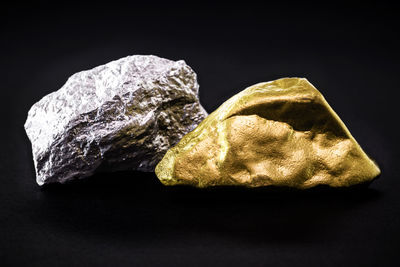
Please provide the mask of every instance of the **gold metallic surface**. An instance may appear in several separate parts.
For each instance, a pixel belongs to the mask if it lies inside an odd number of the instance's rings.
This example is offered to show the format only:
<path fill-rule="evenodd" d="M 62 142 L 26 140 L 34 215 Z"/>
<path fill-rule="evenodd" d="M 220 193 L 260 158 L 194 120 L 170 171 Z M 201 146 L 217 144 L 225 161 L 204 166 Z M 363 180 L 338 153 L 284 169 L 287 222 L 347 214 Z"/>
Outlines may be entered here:
<path fill-rule="evenodd" d="M 256 84 L 232 97 L 211 114 L 194 130 L 188 134 L 174 147 L 169 150 L 156 168 L 156 173 L 161 182 L 166 185 L 190 185 L 198 187 L 237 185 L 250 187 L 269 186 L 286 186 L 304 189 L 323 184 L 335 187 L 345 187 L 370 181 L 380 174 L 379 167 L 364 152 L 341 120 L 328 104 L 320 92 L 304 78 L 282 78 L 274 81 Z"/>

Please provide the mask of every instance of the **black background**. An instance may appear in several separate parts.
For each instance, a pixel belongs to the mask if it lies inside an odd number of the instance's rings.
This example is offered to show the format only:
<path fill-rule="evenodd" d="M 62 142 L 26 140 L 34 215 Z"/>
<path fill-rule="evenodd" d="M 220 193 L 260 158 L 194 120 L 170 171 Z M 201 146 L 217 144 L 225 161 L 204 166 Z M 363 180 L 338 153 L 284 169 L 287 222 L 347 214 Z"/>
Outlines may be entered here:
<path fill-rule="evenodd" d="M 1 8 L 1 102 L 0 265 L 51 266 L 127 266 L 208 266 L 212 265 L 235 266 L 399 266 L 400 216 L 398 132 L 399 51 L 397 9 L 384 3 L 358 4 L 327 2 L 322 4 L 290 3 L 285 2 L 258 4 L 246 1 L 241 3 L 187 2 L 160 2 L 125 3 L 109 1 L 90 3 L 15 3 Z M 164 188 L 153 173 L 130 172 L 99 174 L 87 180 L 62 186 L 38 187 L 35 182 L 30 144 L 22 127 L 30 106 L 47 94 L 61 87 L 70 75 L 131 54 L 153 54 L 174 60 L 183 59 L 198 73 L 201 100 L 207 111 L 211 112 L 232 95 L 255 83 L 290 76 L 306 77 L 321 91 L 367 153 L 379 163 L 383 175 L 368 188 L 343 191 L 329 190 L 314 190 L 302 192 L 232 189 L 198 190 L 187 188 Z"/>

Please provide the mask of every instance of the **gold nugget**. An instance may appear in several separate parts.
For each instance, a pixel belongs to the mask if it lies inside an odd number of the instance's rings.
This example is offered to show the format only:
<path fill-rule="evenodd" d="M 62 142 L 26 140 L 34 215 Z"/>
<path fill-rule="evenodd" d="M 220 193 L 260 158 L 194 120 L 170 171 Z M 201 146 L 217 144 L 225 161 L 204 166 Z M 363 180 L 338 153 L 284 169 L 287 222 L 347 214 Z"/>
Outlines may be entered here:
<path fill-rule="evenodd" d="M 369 158 L 352 136 L 349 131 L 318 90 L 306 78 L 284 78 L 273 81 L 256 84 L 232 97 L 211 114 L 194 130 L 188 134 L 174 147 L 168 151 L 156 168 L 156 173 L 161 182 L 166 185 L 190 185 L 198 187 L 221 186 L 233 185 L 250 187 L 271 186 L 284 186 L 305 189 L 320 185 L 328 185 L 334 187 L 346 187 L 370 181 L 380 174 L 380 170 L 376 163 Z"/>

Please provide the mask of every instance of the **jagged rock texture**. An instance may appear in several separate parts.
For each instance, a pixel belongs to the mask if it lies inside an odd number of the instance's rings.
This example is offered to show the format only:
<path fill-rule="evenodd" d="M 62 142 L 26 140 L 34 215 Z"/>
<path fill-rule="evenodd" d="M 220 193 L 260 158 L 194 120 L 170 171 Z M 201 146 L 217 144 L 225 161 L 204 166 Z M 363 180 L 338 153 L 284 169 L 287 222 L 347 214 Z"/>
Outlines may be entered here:
<path fill-rule="evenodd" d="M 123 58 L 95 68 L 72 75 L 61 89 L 44 97 L 30 109 L 25 125 L 26 132 L 31 142 L 34 162 L 38 184 L 57 182 L 63 183 L 69 180 L 86 177 L 97 171 L 129 170 L 154 171 L 155 166 L 170 147 L 174 145 L 187 133 L 195 128 L 207 115 L 199 102 L 198 95 L 199 86 L 195 72 L 183 61 L 173 61 L 153 56 L 136 55 Z"/>

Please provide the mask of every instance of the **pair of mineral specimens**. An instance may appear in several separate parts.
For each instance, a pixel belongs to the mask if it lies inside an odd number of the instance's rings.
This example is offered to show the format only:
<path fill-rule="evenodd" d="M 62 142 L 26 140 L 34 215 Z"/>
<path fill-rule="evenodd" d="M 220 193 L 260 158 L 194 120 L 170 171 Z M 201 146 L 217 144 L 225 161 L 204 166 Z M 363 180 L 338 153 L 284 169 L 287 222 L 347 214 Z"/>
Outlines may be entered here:
<path fill-rule="evenodd" d="M 229 99 L 209 116 L 199 102 L 197 77 L 193 70 L 183 61 L 173 61 L 153 56 L 136 55 L 123 58 L 95 68 L 72 75 L 61 89 L 45 96 L 30 109 L 25 125 L 26 132 L 31 142 L 37 181 L 39 185 L 57 182 L 61 183 L 89 176 L 98 171 L 138 170 L 143 171 L 154 171 L 164 185 L 189 185 L 199 187 L 222 186 L 241 186 L 252 187 L 279 186 L 305 189 L 320 185 L 335 187 L 346 187 L 371 181 L 381 173 L 377 164 L 368 157 L 318 90 L 306 78 L 284 78 L 251 86 Z"/>

